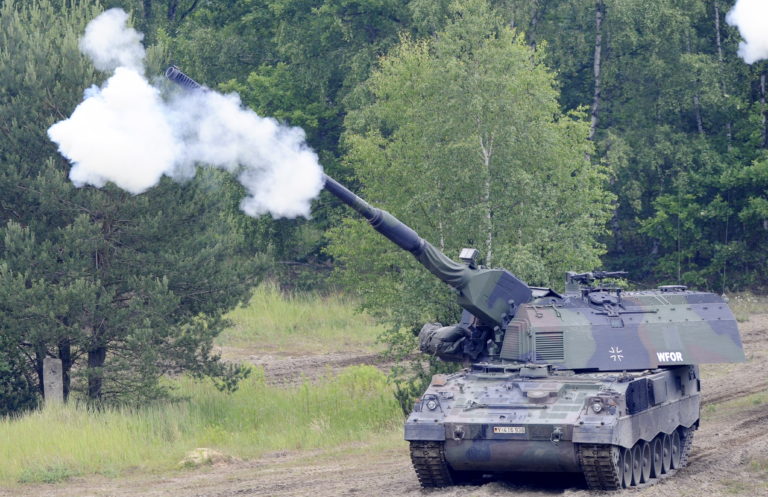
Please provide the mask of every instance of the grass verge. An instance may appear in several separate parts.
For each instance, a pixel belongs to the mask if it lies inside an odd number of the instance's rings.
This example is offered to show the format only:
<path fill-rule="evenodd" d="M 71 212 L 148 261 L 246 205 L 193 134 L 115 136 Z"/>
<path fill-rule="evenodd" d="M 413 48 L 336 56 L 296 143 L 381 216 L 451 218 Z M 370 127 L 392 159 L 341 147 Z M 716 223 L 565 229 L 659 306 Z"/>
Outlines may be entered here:
<path fill-rule="evenodd" d="M 310 293 L 294 294 L 283 294 L 274 283 L 265 283 L 258 287 L 247 305 L 234 310 L 227 315 L 235 324 L 218 337 L 217 344 L 227 348 L 246 350 L 258 349 L 262 353 L 293 355 L 307 355 L 328 353 L 377 352 L 384 348 L 377 343 L 377 338 L 385 329 L 368 316 L 355 312 L 355 303 L 341 295 L 324 296 Z"/>
<path fill-rule="evenodd" d="M 131 470 L 160 471 L 175 468 L 187 452 L 197 447 L 209 447 L 238 458 L 253 458 L 270 451 L 333 447 L 349 442 L 368 440 L 391 433 L 402 421 L 401 413 L 383 373 L 370 366 L 352 366 L 330 380 L 285 389 L 267 385 L 262 374 L 253 374 L 235 394 L 225 395 L 208 384 L 184 379 L 177 381 L 178 393 L 188 400 L 134 409 L 112 408 L 96 411 L 74 406 L 52 406 L 19 418 L 0 420 L 0 461 L 0 485 L 31 482 L 57 482 L 76 475 L 98 474 L 117 476 Z"/>
<path fill-rule="evenodd" d="M 764 314 L 768 313 L 768 296 L 764 295 L 757 295 L 746 292 L 728 295 L 728 302 L 738 322 L 747 322 L 752 314 Z"/>
<path fill-rule="evenodd" d="M 709 404 L 703 407 L 702 418 L 705 420 L 711 419 L 717 415 L 727 415 L 735 411 L 742 411 L 746 409 L 750 409 L 768 405 L 768 390 L 764 391 L 758 392 L 721 403 Z"/>

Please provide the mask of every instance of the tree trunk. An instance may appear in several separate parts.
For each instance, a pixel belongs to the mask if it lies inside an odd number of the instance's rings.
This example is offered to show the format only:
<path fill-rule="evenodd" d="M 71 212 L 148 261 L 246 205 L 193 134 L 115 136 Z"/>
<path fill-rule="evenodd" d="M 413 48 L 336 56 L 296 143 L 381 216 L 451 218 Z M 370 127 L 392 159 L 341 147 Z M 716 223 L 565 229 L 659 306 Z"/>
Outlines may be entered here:
<path fill-rule="evenodd" d="M 167 19 L 170 23 L 178 25 L 196 9 L 199 3 L 199 0 L 193 0 L 185 10 L 179 12 L 179 8 L 180 0 L 168 0 Z"/>
<path fill-rule="evenodd" d="M 717 1 L 714 2 L 715 21 L 715 25 L 716 43 L 719 63 L 723 64 L 723 56 L 721 39 L 720 28 L 720 23 L 719 18 L 720 16 L 719 5 Z"/>
<path fill-rule="evenodd" d="M 601 64 L 602 42 L 602 23 L 604 12 L 604 5 L 602 0 L 597 0 L 595 6 L 595 44 L 593 60 L 594 86 L 593 101 L 591 111 L 591 118 L 588 138 L 593 141 L 598 122 L 601 92 Z"/>
<path fill-rule="evenodd" d="M 72 365 L 71 347 L 71 343 L 69 339 L 62 339 L 59 343 L 58 347 L 59 351 L 59 357 L 62 362 L 63 397 L 65 402 L 68 400 L 68 396 L 70 392 L 71 378 L 70 374 Z"/>
<path fill-rule="evenodd" d="M 762 71 L 760 79 L 760 83 L 761 99 L 760 99 L 762 111 L 761 114 L 762 123 L 761 136 L 761 146 L 764 148 L 768 148 L 768 131 L 766 128 L 767 123 L 766 108 L 766 73 Z"/>
<path fill-rule="evenodd" d="M 697 130 L 700 135 L 704 135 L 703 123 L 701 113 L 700 99 L 698 94 L 695 94 L 693 98 L 694 106 L 695 117 L 696 117 Z"/>
<path fill-rule="evenodd" d="M 44 395 L 44 360 L 46 356 L 47 352 L 45 347 L 39 344 L 35 348 L 35 369 L 38 379 L 38 387 L 40 395 Z"/>
<path fill-rule="evenodd" d="M 610 224 L 614 239 L 615 245 L 615 252 L 623 254 L 625 250 L 621 225 L 619 221 L 618 207 L 614 204 L 616 204 L 614 201 L 613 209 L 613 213 Z"/>
<path fill-rule="evenodd" d="M 487 232 L 486 243 L 486 265 L 490 266 L 492 262 L 493 248 L 493 215 L 491 205 L 491 159 L 493 152 L 493 137 L 491 136 L 486 142 L 481 135 L 480 142 L 485 170 L 485 175 L 483 187 L 483 201 L 485 205 L 486 215 L 486 228 Z"/>
<path fill-rule="evenodd" d="M 443 214 L 442 201 L 442 184 L 441 180 L 437 180 L 438 193 L 436 202 L 438 222 L 437 223 L 438 230 L 439 242 L 440 251 L 445 252 L 445 241 L 444 224 L 442 218 Z"/>
<path fill-rule="evenodd" d="M 535 37 L 535 30 L 539 20 L 543 7 L 540 6 L 538 2 L 534 1 L 533 4 L 533 8 L 529 24 L 528 35 L 529 40 L 531 40 L 530 46 L 534 51 L 537 47 L 537 43 Z"/>
<path fill-rule="evenodd" d="M 726 217 L 725 225 L 724 248 L 726 252 L 726 257 L 723 258 L 722 275 L 722 289 L 721 293 L 725 296 L 727 285 L 727 254 L 729 239 L 729 226 L 730 216 Z M 730 205 L 731 198 L 729 193 L 726 200 L 728 205 Z"/>
<path fill-rule="evenodd" d="M 101 397 L 101 393 L 103 382 L 103 373 L 102 369 L 105 363 L 107 347 L 103 346 L 100 346 L 88 351 L 87 365 L 88 371 L 88 398 L 91 400 L 99 400 Z"/>
<path fill-rule="evenodd" d="M 178 0 L 168 0 L 167 19 L 168 21 L 172 22 L 174 21 L 176 17 L 176 13 L 178 6 Z"/>
<path fill-rule="evenodd" d="M 145 22 L 145 26 L 149 26 L 151 22 L 153 15 L 152 4 L 152 0 L 143 0 L 142 7 L 143 5 L 143 17 Z"/>
<path fill-rule="evenodd" d="M 724 61 L 720 29 L 720 12 L 718 0 L 714 0 L 714 14 L 716 41 L 716 45 L 718 56 L 718 61 L 721 67 L 721 75 L 725 69 L 724 67 Z M 727 121 L 725 126 L 728 148 L 730 151 L 733 134 L 731 121 Z M 724 81 L 721 76 L 720 85 L 721 92 L 724 97 L 727 95 Z"/>
<path fill-rule="evenodd" d="M 695 82 L 693 99 L 693 106 L 697 129 L 699 135 L 704 135 L 703 121 L 702 117 L 701 108 L 700 97 L 698 93 L 698 89 L 701 84 L 700 78 L 696 77 Z M 691 55 L 692 51 L 690 38 L 688 35 L 686 38 L 686 43 L 687 53 Z"/>

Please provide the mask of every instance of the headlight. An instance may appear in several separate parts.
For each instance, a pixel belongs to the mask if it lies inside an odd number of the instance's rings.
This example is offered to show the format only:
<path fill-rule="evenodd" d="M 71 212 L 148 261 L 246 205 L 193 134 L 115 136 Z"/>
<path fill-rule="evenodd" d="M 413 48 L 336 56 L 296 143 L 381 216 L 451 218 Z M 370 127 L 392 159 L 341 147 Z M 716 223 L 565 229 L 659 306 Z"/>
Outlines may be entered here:
<path fill-rule="evenodd" d="M 432 399 L 431 399 L 426 402 L 426 407 L 430 410 L 434 410 L 436 409 L 438 404 L 436 400 Z"/>

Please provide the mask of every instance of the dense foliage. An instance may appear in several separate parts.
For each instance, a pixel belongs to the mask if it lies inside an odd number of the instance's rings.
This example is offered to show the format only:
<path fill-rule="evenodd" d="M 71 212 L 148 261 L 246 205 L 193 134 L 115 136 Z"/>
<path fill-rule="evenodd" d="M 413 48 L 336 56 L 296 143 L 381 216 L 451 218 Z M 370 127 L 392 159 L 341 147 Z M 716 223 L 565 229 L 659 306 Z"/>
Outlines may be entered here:
<path fill-rule="evenodd" d="M 24 361 L 11 337 L 2 334 L 0 338 L 0 417 L 34 408 L 38 403 L 40 397 L 37 386 L 26 367 Z"/>
<path fill-rule="evenodd" d="M 260 259 L 245 247 L 243 234 L 234 221 L 238 195 L 229 178 L 209 171 L 182 185 L 167 181 L 147 194 L 134 196 L 114 188 L 75 188 L 67 178 L 69 166 L 45 135 L 48 126 L 70 113 L 81 97 L 83 89 L 100 79 L 76 47 L 84 26 L 101 9 L 93 2 L 63 2 L 43 0 L 36 2 L 5 2 L 0 13 L 0 35 L 4 49 L 0 54 L 0 76 L 4 86 L 0 99 L 4 138 L 0 145 L 0 247 L 0 326 L 9 359 L 0 359 L 0 368 L 22 368 L 25 378 L 35 378 L 37 390 L 42 392 L 42 363 L 47 355 L 62 359 L 65 396 L 78 389 L 91 401 L 147 399 L 164 394 L 158 380 L 165 373 L 183 371 L 212 377 L 231 388 L 245 370 L 221 363 L 212 350 L 212 340 L 224 327 L 223 313 L 247 297 L 260 275 Z"/>
<path fill-rule="evenodd" d="M 603 266 L 628 270 L 636 281 L 681 283 L 718 291 L 765 288 L 767 281 L 765 246 L 768 241 L 768 200 L 766 196 L 766 151 L 765 62 L 748 65 L 736 55 L 739 33 L 724 21 L 733 1 L 598 0 L 594 2 L 507 0 L 489 2 L 497 15 L 534 49 L 537 57 L 555 71 L 561 112 L 588 109 L 594 152 L 590 156 L 592 163 L 608 167 L 614 200 L 604 197 L 614 212 L 603 240 L 607 249 Z M 152 2 L 111 2 L 132 7 L 138 19 L 167 37 L 173 58 L 204 80 L 240 91 L 255 109 L 307 127 L 311 144 L 319 149 L 327 170 L 341 179 L 370 186 L 351 169 L 340 142 L 346 114 L 361 104 L 354 94 L 383 56 L 399 44 L 401 35 L 410 35 L 413 43 L 435 38 L 453 18 L 450 0 L 412 0 L 404 3 L 381 0 L 327 0 L 316 5 L 288 0 L 257 2 L 156 0 Z M 321 233 L 300 224 L 277 226 L 264 221 L 282 260 L 300 262 L 323 260 Z M 338 214 L 322 203 L 312 224 L 324 230 L 334 225 Z M 159 15 L 183 4 L 192 10 L 182 23 Z M 496 220 L 511 213 L 498 211 Z"/>
<path fill-rule="evenodd" d="M 596 240 L 608 219 L 611 195 L 605 191 L 602 168 L 590 164 L 585 157 L 592 151 L 586 138 L 589 124 L 578 116 L 561 114 L 552 77 L 536 55 L 512 29 L 481 0 L 455 4 L 446 27 L 430 41 L 416 41 L 406 37 L 393 49 L 355 96 L 356 107 L 347 114 L 345 141 L 348 163 L 363 186 L 364 196 L 402 219 L 447 254 L 456 255 L 462 247 L 475 246 L 483 251 L 485 264 L 505 267 L 532 284 L 548 284 L 559 279 L 568 268 L 598 266 L 602 248 Z M 452 320 L 451 292 L 393 244 L 383 243 L 380 236 L 357 219 L 332 230 L 329 251 L 346 269 L 342 275 L 345 286 L 360 288 L 370 311 L 395 309 L 401 325 L 412 326 L 428 319 Z"/>
<path fill-rule="evenodd" d="M 154 72 L 173 62 L 209 86 L 238 91 L 254 110 L 303 127 L 328 172 L 399 216 L 451 256 L 464 244 L 480 248 L 487 263 L 506 266 L 532 284 L 559 286 L 563 270 L 624 269 L 637 281 L 689 284 L 717 292 L 768 287 L 768 146 L 765 61 L 747 65 L 736 55 L 739 33 L 724 21 L 734 2 L 725 0 L 497 0 L 454 3 L 450 0 L 324 0 L 320 2 L 213 0 L 0 0 L 0 208 L 3 254 L 0 263 L 0 325 L 14 352 L 0 360 L 0 372 L 21 366 L 31 380 L 46 354 L 60 356 L 82 376 L 82 388 L 96 397 L 123 390 L 153 392 L 152 380 L 164 371 L 195 365 L 197 371 L 222 375 L 207 346 L 222 325 L 221 313 L 243 297 L 259 272 L 250 254 L 271 254 L 286 286 L 324 285 L 330 266 L 340 268 L 338 283 L 362 294 L 367 307 L 398 326 L 411 327 L 424 320 L 451 319 L 456 313 L 449 292 L 324 195 L 309 221 L 248 219 L 236 212 L 237 185 L 212 173 L 184 185 L 169 183 L 135 198 L 113 189 L 74 189 L 66 179 L 67 166 L 43 135 L 47 126 L 70 113 L 85 87 L 100 79 L 76 48 L 85 23 L 106 7 L 120 6 L 132 12 L 134 24 L 145 33 Z"/>
<path fill-rule="evenodd" d="M 689 0 L 681 2 L 665 0 L 599 0 L 593 3 L 567 1 L 538 3 L 527 10 L 528 39 L 547 41 L 547 59 L 561 72 L 562 104 L 567 108 L 590 103 L 596 116 L 595 138 L 599 157 L 612 169 L 613 190 L 618 196 L 605 263 L 630 271 L 634 279 L 677 282 L 720 292 L 743 288 L 764 288 L 766 284 L 766 244 L 768 237 L 766 154 L 765 61 L 749 66 L 736 53 L 740 36 L 723 18 L 734 2 Z"/>

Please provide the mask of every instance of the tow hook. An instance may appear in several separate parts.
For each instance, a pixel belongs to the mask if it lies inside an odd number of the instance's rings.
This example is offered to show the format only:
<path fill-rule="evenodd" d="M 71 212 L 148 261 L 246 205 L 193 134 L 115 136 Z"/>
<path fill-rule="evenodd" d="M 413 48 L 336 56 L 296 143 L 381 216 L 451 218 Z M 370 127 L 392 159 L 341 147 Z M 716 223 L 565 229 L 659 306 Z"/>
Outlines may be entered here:
<path fill-rule="evenodd" d="M 561 427 L 556 427 L 553 431 L 551 435 L 550 440 L 554 445 L 559 445 L 560 441 L 562 440 L 563 432 Z"/>
<path fill-rule="evenodd" d="M 457 426 L 454 430 L 453 436 L 454 440 L 459 441 L 463 439 L 465 434 L 462 426 Z"/>

